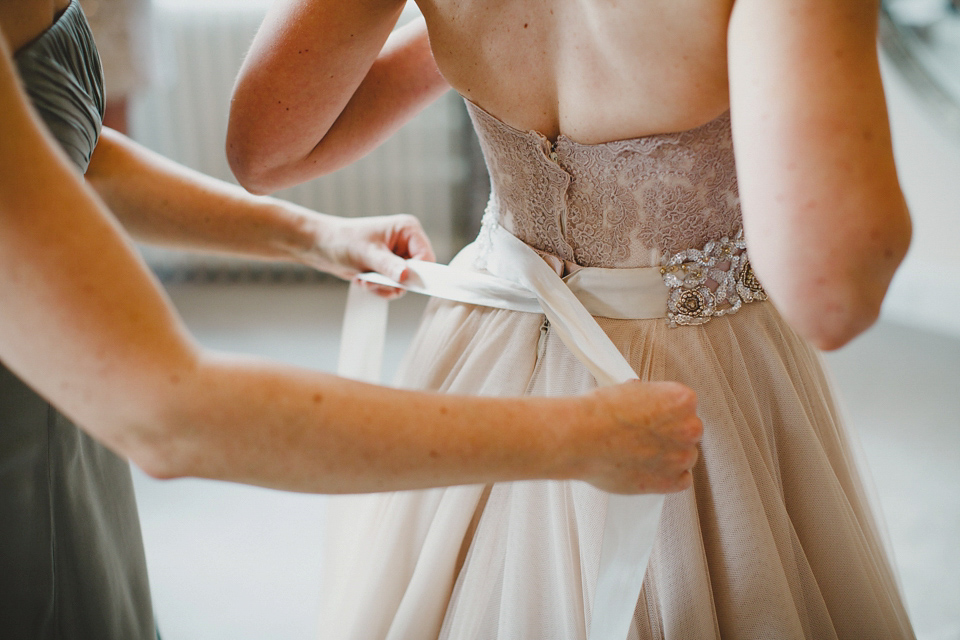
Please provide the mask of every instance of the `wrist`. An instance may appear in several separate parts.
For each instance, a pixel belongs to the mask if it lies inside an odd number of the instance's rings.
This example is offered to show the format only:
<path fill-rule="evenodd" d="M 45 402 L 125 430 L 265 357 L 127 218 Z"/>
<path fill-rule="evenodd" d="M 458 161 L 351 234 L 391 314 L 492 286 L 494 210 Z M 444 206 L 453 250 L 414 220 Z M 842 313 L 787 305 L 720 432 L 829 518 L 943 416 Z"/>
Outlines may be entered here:
<path fill-rule="evenodd" d="M 283 232 L 276 237 L 279 248 L 286 260 L 330 272 L 333 264 L 330 254 L 331 238 L 335 233 L 333 229 L 335 219 L 302 207 L 288 203 L 281 203 L 286 222 Z"/>
<path fill-rule="evenodd" d="M 542 398 L 533 408 L 537 419 L 528 424 L 536 424 L 539 437 L 538 442 L 541 448 L 542 466 L 538 471 L 544 477 L 560 480 L 583 479 L 588 476 L 589 458 L 588 440 L 583 437 L 584 431 L 591 421 L 591 399 L 586 396 L 572 396 L 566 397 Z"/>

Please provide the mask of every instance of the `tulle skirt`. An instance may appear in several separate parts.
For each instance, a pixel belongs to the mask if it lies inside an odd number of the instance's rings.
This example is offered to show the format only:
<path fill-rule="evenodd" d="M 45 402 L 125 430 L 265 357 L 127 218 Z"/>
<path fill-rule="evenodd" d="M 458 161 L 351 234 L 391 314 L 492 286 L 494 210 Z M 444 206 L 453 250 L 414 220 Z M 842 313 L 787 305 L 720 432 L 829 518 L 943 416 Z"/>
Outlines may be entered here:
<path fill-rule="evenodd" d="M 837 411 L 817 353 L 784 324 L 771 302 L 747 304 L 737 314 L 715 318 L 705 325 L 668 328 L 664 320 L 597 320 L 643 380 L 677 380 L 696 390 L 704 434 L 692 489 L 668 496 L 629 638 L 683 639 L 908 638 L 914 637 L 879 531 L 857 471 L 855 455 Z M 585 639 L 589 629 L 608 495 L 577 481 L 535 481 L 332 498 L 320 635 L 332 639 Z M 596 382 L 544 323 L 542 316 L 433 300 L 398 377 L 399 387 L 485 395 L 572 395 L 595 388 Z"/>

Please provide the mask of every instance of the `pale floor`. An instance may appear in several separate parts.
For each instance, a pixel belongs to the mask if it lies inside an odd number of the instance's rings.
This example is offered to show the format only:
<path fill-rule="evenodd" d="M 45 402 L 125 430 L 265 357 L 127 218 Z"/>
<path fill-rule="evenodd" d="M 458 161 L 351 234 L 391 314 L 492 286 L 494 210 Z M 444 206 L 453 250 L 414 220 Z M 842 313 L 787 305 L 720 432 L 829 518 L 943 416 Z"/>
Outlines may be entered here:
<path fill-rule="evenodd" d="M 847 348 L 827 357 L 852 427 L 860 437 L 886 519 L 908 605 L 920 640 L 960 640 L 960 341 L 882 323 Z M 315 637 L 314 611 L 319 598 L 320 534 L 325 499 L 205 481 L 187 480 L 160 482 L 134 474 L 158 619 L 164 640 L 306 639 Z M 197 338 L 208 347 L 261 355 L 297 365 L 329 370 L 335 365 L 345 288 L 334 285 L 204 285 L 172 285 L 170 294 Z M 422 311 L 423 298 L 409 296 L 393 305 L 386 369 L 394 369 Z"/>

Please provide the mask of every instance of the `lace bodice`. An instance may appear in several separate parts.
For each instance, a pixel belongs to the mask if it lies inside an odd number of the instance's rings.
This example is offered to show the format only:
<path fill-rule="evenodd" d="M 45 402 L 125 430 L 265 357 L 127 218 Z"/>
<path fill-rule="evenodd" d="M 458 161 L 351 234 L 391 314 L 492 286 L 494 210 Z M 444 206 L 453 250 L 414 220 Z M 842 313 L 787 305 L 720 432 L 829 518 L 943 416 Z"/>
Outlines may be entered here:
<path fill-rule="evenodd" d="M 562 135 L 553 143 L 537 131 L 522 131 L 508 125 L 467 100 L 467 106 L 477 132 L 491 178 L 492 191 L 488 215 L 534 248 L 585 267 L 644 267 L 662 264 L 668 257 L 688 248 L 701 248 L 710 240 L 734 236 L 742 226 L 728 113 L 700 127 L 687 131 L 591 145 L 578 143 Z"/>

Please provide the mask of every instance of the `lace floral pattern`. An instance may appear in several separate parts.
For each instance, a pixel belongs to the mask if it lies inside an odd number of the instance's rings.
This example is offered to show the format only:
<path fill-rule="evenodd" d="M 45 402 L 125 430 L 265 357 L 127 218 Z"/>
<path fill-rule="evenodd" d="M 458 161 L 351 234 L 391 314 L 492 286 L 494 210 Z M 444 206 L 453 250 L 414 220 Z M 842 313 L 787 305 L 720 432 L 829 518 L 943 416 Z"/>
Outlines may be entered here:
<path fill-rule="evenodd" d="M 475 112 L 471 111 L 491 180 L 491 199 L 487 212 L 494 212 L 498 222 L 526 243 L 567 260 L 574 260 L 574 254 L 564 237 L 561 216 L 565 206 L 564 201 L 571 177 L 549 160 L 549 142 L 542 138 L 515 130 L 504 125 L 481 109 Z"/>
<path fill-rule="evenodd" d="M 702 247 L 713 238 L 731 237 L 742 227 L 728 114 L 693 130 L 593 145 L 580 144 L 561 135 L 554 145 L 537 131 L 523 132 L 507 125 L 468 101 L 467 106 L 477 131 L 491 178 L 491 208 L 502 225 L 532 247 L 586 267 L 653 267 L 675 253 L 691 247 Z"/>

